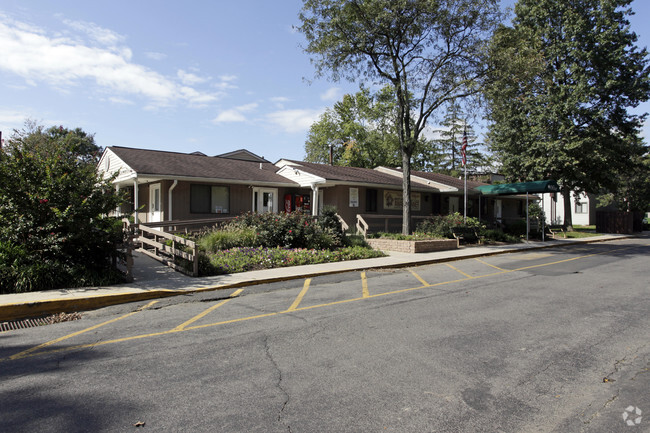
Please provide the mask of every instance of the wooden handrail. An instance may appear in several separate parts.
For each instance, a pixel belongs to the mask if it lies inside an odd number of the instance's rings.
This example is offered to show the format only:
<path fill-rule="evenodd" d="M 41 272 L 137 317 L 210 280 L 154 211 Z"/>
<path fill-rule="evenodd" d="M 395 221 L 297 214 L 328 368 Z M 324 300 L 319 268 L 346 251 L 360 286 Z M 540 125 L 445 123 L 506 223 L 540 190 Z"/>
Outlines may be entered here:
<path fill-rule="evenodd" d="M 195 242 L 169 233 L 140 224 L 132 224 L 125 222 L 134 232 L 134 237 L 133 241 L 137 246 L 136 250 L 157 260 L 171 268 L 194 277 L 198 276 L 199 271 L 198 264 L 199 259 L 197 246 Z M 188 261 L 192 263 L 192 269 L 191 271 L 176 263 L 176 258 L 180 258 Z M 171 246 L 159 241 L 162 239 L 171 240 Z M 178 248 L 183 245 L 186 248 Z M 189 248 L 191 252 L 184 250 Z"/>

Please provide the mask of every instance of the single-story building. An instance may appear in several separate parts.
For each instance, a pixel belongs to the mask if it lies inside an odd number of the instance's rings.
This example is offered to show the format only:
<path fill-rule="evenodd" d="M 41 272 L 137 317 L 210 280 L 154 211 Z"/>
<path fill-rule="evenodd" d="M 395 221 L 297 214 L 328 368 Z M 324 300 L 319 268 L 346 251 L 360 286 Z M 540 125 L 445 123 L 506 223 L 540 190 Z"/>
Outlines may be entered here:
<path fill-rule="evenodd" d="M 592 194 L 571 192 L 571 211 L 572 223 L 575 225 L 595 225 L 596 221 L 596 202 L 595 198 Z M 555 194 L 544 194 L 542 205 L 545 212 L 546 219 L 546 223 L 550 225 L 563 225 L 565 218 L 564 195 L 559 192 Z"/>
<path fill-rule="evenodd" d="M 190 154 L 113 146 L 106 148 L 97 166 L 106 178 L 116 174 L 113 183 L 117 189 L 129 191 L 130 204 L 116 212 L 134 213 L 136 221 L 145 223 L 180 220 L 193 220 L 224 217 L 233 217 L 248 211 L 266 211 L 277 212 L 281 209 L 279 196 L 303 192 L 297 183 L 277 174 L 277 167 L 268 161 L 247 151 L 240 151 L 212 157 L 199 153 Z"/>
<path fill-rule="evenodd" d="M 215 221 L 221 218 L 231 218 L 246 212 L 285 212 L 302 211 L 316 216 L 324 206 L 333 206 L 349 227 L 354 227 L 360 217 L 370 224 L 374 224 L 373 230 L 400 231 L 402 210 L 402 172 L 398 169 L 379 167 L 375 169 L 336 166 L 283 159 L 274 164 L 244 149 L 210 157 L 200 152 L 184 153 L 113 146 L 106 148 L 98 164 L 98 169 L 105 178 L 115 176 L 113 183 L 118 190 L 126 190 L 130 199 L 128 204 L 116 209 L 116 213 L 133 213 L 136 221 L 142 223 L 196 220 Z M 411 206 L 414 228 L 418 221 L 432 215 L 464 212 L 464 180 L 436 173 L 413 171 L 411 178 Z M 484 221 L 500 223 L 525 216 L 525 197 L 483 198 L 477 188 L 484 183 L 468 180 L 468 216 L 479 217 Z"/>

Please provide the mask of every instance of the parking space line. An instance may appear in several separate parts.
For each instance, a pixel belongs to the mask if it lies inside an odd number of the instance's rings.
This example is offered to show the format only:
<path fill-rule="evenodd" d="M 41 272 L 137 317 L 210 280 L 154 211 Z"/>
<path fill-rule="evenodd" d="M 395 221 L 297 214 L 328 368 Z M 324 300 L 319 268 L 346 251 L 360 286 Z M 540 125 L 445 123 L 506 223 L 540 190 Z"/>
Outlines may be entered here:
<path fill-rule="evenodd" d="M 476 278 L 460 270 L 452 265 L 448 263 L 445 263 L 445 265 L 463 275 L 468 278 Z"/>
<path fill-rule="evenodd" d="M 311 281 L 311 278 L 307 278 L 304 283 L 303 288 L 296 298 L 292 304 L 286 311 L 294 311 L 297 309 L 303 298 L 309 289 Z"/>
<path fill-rule="evenodd" d="M 204 317 L 211 312 L 220 307 L 239 295 L 244 289 L 238 289 L 230 295 L 228 299 L 225 299 L 218 303 L 208 308 L 199 314 L 195 316 L 183 323 L 172 329 L 172 331 L 180 331 L 185 329 L 189 325 Z"/>
<path fill-rule="evenodd" d="M 411 274 L 419 281 L 421 282 L 423 286 L 429 286 L 431 285 L 427 282 L 415 272 L 411 269 L 408 269 Z"/>
<path fill-rule="evenodd" d="M 369 298 L 369 294 L 366 271 L 362 272 L 361 272 L 362 292 L 362 298 Z"/>
<path fill-rule="evenodd" d="M 478 258 L 475 258 L 475 260 L 481 263 L 491 267 L 498 270 L 502 271 L 506 271 L 505 269 L 501 268 L 486 262 Z"/>
<path fill-rule="evenodd" d="M 473 279 L 484 278 L 540 267 L 563 263 L 595 256 L 633 248 L 634 247 L 623 247 L 581 256 L 509 270 L 505 269 L 501 271 L 474 277 L 470 276 L 450 265 L 446 265 L 467 277 L 465 278 L 442 282 L 370 295 L 363 297 L 341 300 L 322 304 L 299 307 L 300 301 L 306 292 L 308 285 L 307 280 L 301 293 L 292 306 L 295 309 L 268 313 L 188 327 L 189 321 L 182 325 L 183 329 L 176 328 L 166 331 L 139 335 L 60 348 L 34 353 L 37 349 L 42 348 L 54 343 L 130 316 L 136 313 L 137 311 L 94 326 L 87 329 L 35 347 L 19 353 L 8 358 L 0 358 L 0 362 L 15 359 L 55 353 L 99 346 L 176 333 L 228 324 L 281 315 L 294 311 L 302 311 L 347 303 L 372 298 L 403 293 L 466 281 Z M 238 295 L 243 288 L 232 294 L 231 297 Z M 153 301 L 144 308 L 153 304 L 158 301 Z M 213 306 L 212 310 L 217 307 Z"/>
<path fill-rule="evenodd" d="M 107 321 L 76 332 L 47 342 L 36 346 L 13 355 L 7 358 L 13 360 L 22 358 L 31 353 L 48 346 L 82 334 L 99 328 L 106 325 L 113 323 L 131 316 L 148 308 L 158 302 L 158 300 L 154 300 L 132 312 Z"/>

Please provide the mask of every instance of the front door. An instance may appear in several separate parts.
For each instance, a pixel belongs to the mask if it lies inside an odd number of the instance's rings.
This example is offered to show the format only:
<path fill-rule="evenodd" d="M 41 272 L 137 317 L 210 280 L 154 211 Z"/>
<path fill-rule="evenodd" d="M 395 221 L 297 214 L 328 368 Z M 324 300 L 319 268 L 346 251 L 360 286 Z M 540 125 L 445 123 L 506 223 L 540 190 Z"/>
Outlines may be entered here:
<path fill-rule="evenodd" d="M 159 183 L 157 184 L 151 184 L 149 188 L 149 209 L 148 222 L 159 222 L 162 220 L 161 203 L 161 184 Z"/>
<path fill-rule="evenodd" d="M 502 200 L 496 199 L 498 200 L 495 200 L 494 212 L 494 216 L 496 220 L 496 221 L 501 222 L 502 220 Z"/>
<path fill-rule="evenodd" d="M 253 210 L 260 213 L 273 212 L 278 212 L 278 190 L 271 188 L 255 188 L 253 195 Z"/>
<path fill-rule="evenodd" d="M 449 213 L 451 214 L 459 212 L 459 197 L 450 197 L 449 200 Z"/>

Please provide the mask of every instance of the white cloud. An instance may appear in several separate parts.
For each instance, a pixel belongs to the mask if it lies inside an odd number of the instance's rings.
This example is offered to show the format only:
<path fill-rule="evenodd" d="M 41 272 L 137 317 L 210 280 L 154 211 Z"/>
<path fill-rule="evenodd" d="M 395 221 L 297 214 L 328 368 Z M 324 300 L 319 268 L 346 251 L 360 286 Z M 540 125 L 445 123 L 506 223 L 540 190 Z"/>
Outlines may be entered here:
<path fill-rule="evenodd" d="M 257 103 L 250 103 L 226 110 L 220 112 L 217 116 L 213 121 L 215 123 L 223 123 L 244 122 L 248 120 L 245 114 L 253 111 L 257 109 L 258 105 Z"/>
<path fill-rule="evenodd" d="M 341 89 L 337 87 L 333 87 L 331 88 L 330 88 L 325 92 L 321 94 L 321 100 L 326 101 L 334 101 L 340 99 L 341 95 Z"/>
<path fill-rule="evenodd" d="M 104 29 L 94 24 L 64 20 L 69 29 L 81 33 L 49 36 L 45 31 L 2 16 L 3 20 L 0 25 L 0 69 L 18 75 L 31 84 L 43 83 L 58 88 L 63 88 L 93 82 L 105 90 L 112 91 L 114 97 L 120 98 L 124 95 L 136 95 L 149 100 L 151 106 L 167 106 L 177 102 L 199 105 L 215 101 L 219 97 L 219 93 L 210 93 L 187 86 L 183 86 L 155 71 L 131 61 L 132 54 L 130 49 L 122 44 L 125 38 L 110 30 Z"/>
<path fill-rule="evenodd" d="M 182 70 L 178 70 L 177 75 L 183 84 L 191 86 L 192 85 L 200 84 L 205 82 L 209 80 L 208 78 L 201 77 L 193 73 L 187 72 L 181 69 Z"/>
<path fill-rule="evenodd" d="M 167 55 L 163 53 L 153 52 L 145 52 L 145 56 L 150 59 L 154 60 L 159 61 L 163 60 L 167 58 Z"/>
<path fill-rule="evenodd" d="M 265 118 L 271 123 L 279 127 L 284 131 L 288 133 L 294 133 L 306 131 L 310 128 L 313 123 L 318 120 L 319 116 L 324 112 L 324 109 L 315 110 L 313 109 L 293 109 L 289 110 L 282 110 L 270 113 Z"/>

